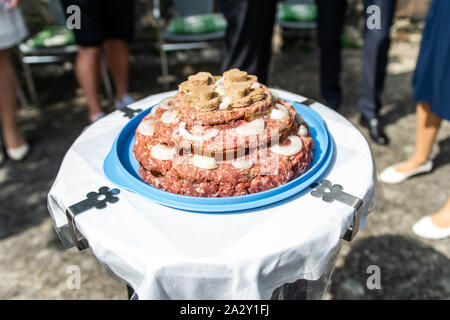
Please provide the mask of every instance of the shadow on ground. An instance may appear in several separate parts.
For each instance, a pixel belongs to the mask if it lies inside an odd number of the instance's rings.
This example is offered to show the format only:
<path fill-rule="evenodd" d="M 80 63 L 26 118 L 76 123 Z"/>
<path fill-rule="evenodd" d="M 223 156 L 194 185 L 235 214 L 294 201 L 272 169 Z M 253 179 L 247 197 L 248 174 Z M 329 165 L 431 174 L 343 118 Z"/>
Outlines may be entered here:
<path fill-rule="evenodd" d="M 350 299 L 365 299 L 369 300 L 388 299 L 450 299 L 450 259 L 427 245 L 414 239 L 403 236 L 384 235 L 377 237 L 369 237 L 355 243 L 350 252 L 345 258 L 344 265 L 336 269 L 333 274 L 330 292 L 335 300 Z M 368 273 L 367 268 L 372 265 L 380 267 L 381 283 L 381 289 L 368 290 L 366 283 L 373 272 Z"/>

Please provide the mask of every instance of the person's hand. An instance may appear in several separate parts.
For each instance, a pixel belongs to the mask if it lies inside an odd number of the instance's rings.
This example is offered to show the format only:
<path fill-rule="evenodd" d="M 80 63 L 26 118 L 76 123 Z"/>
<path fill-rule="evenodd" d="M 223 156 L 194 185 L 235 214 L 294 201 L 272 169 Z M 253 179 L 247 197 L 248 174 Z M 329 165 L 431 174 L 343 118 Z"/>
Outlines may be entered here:
<path fill-rule="evenodd" d="M 9 10 L 11 10 L 17 7 L 19 3 L 19 0 L 0 0 L 0 3 L 5 3 L 5 7 Z"/>

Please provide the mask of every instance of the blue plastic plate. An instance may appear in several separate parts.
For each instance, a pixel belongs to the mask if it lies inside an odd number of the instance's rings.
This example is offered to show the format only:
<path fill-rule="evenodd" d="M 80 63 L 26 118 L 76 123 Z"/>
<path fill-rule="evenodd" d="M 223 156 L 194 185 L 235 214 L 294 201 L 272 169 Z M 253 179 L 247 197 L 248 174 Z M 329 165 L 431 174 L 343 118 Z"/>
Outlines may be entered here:
<path fill-rule="evenodd" d="M 309 126 L 316 147 L 311 168 L 303 175 L 282 186 L 262 192 L 243 196 L 216 198 L 204 198 L 180 195 L 161 190 L 145 183 L 139 175 L 139 165 L 134 156 L 133 151 L 135 132 L 137 127 L 145 116 L 151 111 L 152 107 L 142 112 L 132 119 L 120 132 L 104 162 L 104 171 L 109 180 L 121 187 L 166 206 L 188 211 L 216 214 L 233 212 L 261 207 L 286 199 L 298 193 L 307 188 L 319 178 L 330 165 L 334 148 L 332 140 L 324 122 L 320 115 L 307 106 L 292 102 L 296 111 L 302 115 Z"/>

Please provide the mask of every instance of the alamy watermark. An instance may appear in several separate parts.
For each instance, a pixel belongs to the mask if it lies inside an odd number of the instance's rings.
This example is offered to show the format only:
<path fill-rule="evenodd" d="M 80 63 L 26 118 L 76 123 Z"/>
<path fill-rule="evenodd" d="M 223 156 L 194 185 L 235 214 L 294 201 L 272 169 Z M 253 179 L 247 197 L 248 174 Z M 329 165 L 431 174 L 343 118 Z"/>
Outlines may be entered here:
<path fill-rule="evenodd" d="M 370 274 L 366 282 L 366 287 L 370 290 L 381 290 L 381 270 L 379 266 L 377 265 L 371 265 L 367 267 L 367 274 Z"/>
<path fill-rule="evenodd" d="M 377 5 L 369 5 L 366 11 L 367 17 L 366 25 L 369 30 L 377 30 L 381 29 L 381 10 L 379 6 Z"/>
<path fill-rule="evenodd" d="M 69 275 L 66 281 L 66 285 L 67 289 L 72 290 L 80 290 L 81 288 L 81 270 L 79 266 L 75 265 L 71 265 L 67 267 L 66 272 Z"/>
<path fill-rule="evenodd" d="M 81 10 L 79 6 L 75 5 L 71 5 L 67 8 L 66 12 L 68 16 L 66 23 L 66 25 L 69 30 L 73 30 L 77 29 L 77 30 L 81 29 Z"/>

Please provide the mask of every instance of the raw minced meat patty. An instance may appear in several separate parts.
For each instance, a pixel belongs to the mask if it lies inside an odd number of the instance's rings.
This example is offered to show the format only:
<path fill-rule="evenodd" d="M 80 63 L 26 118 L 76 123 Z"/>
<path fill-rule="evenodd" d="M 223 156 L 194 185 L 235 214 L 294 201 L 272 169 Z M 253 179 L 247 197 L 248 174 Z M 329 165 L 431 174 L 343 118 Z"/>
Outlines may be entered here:
<path fill-rule="evenodd" d="M 225 197 L 240 196 L 268 190 L 282 185 L 300 176 L 308 170 L 312 161 L 315 146 L 308 126 L 289 103 L 278 98 L 274 101 L 271 93 L 266 87 L 240 79 L 244 73 L 236 73 L 237 84 L 225 77 L 225 94 L 242 99 L 253 90 L 259 90 L 252 96 L 259 97 L 263 94 L 263 98 L 247 106 L 237 108 L 224 106 L 222 102 L 227 100 L 223 93 L 219 98 L 215 93 L 210 93 L 221 84 L 204 83 L 206 87 L 200 92 L 195 91 L 195 85 L 192 92 L 178 93 L 170 102 L 166 100 L 156 107 L 142 121 L 136 130 L 134 152 L 136 158 L 140 165 L 140 175 L 145 182 L 157 188 L 178 194 L 201 197 Z M 220 109 L 205 112 L 195 109 L 195 105 L 188 106 L 184 105 L 183 94 L 198 95 L 199 99 L 217 99 L 221 101 Z M 205 106 L 214 107 L 215 100 L 200 101 Z M 206 75 L 194 80 L 208 81 Z"/>

